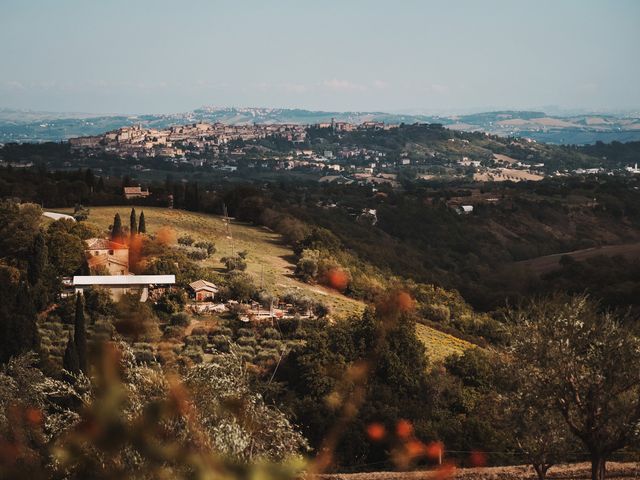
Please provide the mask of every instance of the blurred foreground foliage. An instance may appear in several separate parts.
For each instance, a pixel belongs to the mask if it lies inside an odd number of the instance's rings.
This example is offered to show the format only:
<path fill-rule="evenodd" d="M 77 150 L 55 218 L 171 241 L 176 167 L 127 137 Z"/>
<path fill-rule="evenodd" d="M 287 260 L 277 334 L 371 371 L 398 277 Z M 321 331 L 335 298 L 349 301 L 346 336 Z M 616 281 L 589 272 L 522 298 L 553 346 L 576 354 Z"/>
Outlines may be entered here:
<path fill-rule="evenodd" d="M 137 364 L 132 351 L 125 343 L 104 343 L 94 360 L 91 380 L 81 373 L 75 375 L 64 371 L 61 379 L 48 378 L 37 367 L 37 357 L 31 353 L 14 358 L 0 371 L 0 478 L 69 478 L 110 478 L 281 479 L 297 477 L 305 465 L 301 453 L 308 449 L 306 442 L 280 411 L 265 404 L 260 395 L 250 390 L 243 364 L 234 353 L 222 355 L 213 363 L 192 368 L 183 378 L 166 374 L 155 364 Z"/>

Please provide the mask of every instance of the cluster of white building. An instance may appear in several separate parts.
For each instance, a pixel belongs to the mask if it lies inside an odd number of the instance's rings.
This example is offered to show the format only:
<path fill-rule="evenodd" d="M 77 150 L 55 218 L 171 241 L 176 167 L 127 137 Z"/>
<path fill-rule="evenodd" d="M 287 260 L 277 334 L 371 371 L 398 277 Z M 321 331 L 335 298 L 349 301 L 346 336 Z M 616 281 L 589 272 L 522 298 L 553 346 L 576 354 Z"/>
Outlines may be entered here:
<path fill-rule="evenodd" d="M 227 143 L 233 140 L 239 140 L 248 141 L 273 136 L 280 137 L 295 143 L 305 142 L 306 136 L 306 126 L 294 124 L 273 124 L 229 125 L 218 123 L 195 123 L 190 125 L 176 126 L 165 129 L 143 128 L 138 125 L 121 128 L 101 135 L 73 138 L 69 140 L 72 150 L 79 151 L 103 151 L 121 156 L 144 157 L 182 157 L 189 151 L 201 151 L 211 150 L 218 151 L 222 148 L 226 148 Z"/>

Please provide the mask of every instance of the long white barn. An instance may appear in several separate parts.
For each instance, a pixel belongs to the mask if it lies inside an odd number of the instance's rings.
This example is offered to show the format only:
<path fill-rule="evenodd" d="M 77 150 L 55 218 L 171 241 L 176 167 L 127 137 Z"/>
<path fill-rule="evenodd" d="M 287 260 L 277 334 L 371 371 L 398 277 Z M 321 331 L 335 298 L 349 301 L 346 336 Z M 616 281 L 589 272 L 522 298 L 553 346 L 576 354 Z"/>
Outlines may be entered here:
<path fill-rule="evenodd" d="M 82 293 L 85 288 L 96 286 L 108 289 L 113 299 L 117 299 L 126 293 L 140 293 L 140 301 L 143 302 L 148 299 L 149 289 L 169 287 L 175 284 L 175 275 L 93 275 L 91 276 L 74 276 L 72 283 L 76 293 Z"/>

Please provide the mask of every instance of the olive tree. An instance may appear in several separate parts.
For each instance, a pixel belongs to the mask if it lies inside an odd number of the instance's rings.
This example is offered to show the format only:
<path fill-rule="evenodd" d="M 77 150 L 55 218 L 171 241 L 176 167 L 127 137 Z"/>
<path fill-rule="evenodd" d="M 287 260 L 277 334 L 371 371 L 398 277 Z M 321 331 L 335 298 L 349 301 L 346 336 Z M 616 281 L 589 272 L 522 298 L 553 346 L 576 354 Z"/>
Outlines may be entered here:
<path fill-rule="evenodd" d="M 505 423 L 518 447 L 535 471 L 539 480 L 544 480 L 550 468 L 564 459 L 576 442 L 572 436 L 564 419 L 558 410 L 554 408 L 553 401 L 543 396 L 539 396 L 537 386 L 530 381 L 534 378 L 528 375 L 525 369 L 520 368 L 508 362 L 513 381 L 513 388 L 505 398 L 503 411 Z"/>
<path fill-rule="evenodd" d="M 590 455 L 593 480 L 604 479 L 606 461 L 613 453 L 629 444 L 635 439 L 640 416 L 640 339 L 611 312 L 598 312 L 598 306 L 584 295 L 570 298 L 558 297 L 533 303 L 527 308 L 512 313 L 514 328 L 512 351 L 515 363 L 528 378 L 530 397 L 553 409 L 561 415 L 570 431 L 584 446 Z"/>

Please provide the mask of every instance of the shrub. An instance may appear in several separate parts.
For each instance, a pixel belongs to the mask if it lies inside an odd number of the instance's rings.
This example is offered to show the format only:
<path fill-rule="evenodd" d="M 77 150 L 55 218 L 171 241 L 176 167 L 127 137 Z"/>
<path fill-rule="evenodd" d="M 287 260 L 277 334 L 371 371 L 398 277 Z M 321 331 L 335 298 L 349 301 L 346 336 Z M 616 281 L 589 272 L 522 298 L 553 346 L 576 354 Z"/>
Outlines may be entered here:
<path fill-rule="evenodd" d="M 283 300 L 287 303 L 292 304 L 297 311 L 306 312 L 313 304 L 312 299 L 307 296 L 303 294 L 298 292 L 290 291 L 283 296 Z"/>
<path fill-rule="evenodd" d="M 217 334 L 226 336 L 231 337 L 233 332 L 231 328 L 224 326 L 220 326 L 217 330 L 216 332 Z"/>
<path fill-rule="evenodd" d="M 237 339 L 236 343 L 241 346 L 248 346 L 255 347 L 257 343 L 256 339 L 252 337 L 241 337 Z"/>
<path fill-rule="evenodd" d="M 115 332 L 115 328 L 111 322 L 107 320 L 98 320 L 93 326 L 93 331 L 94 335 L 102 335 L 106 336 L 110 338 Z"/>
<path fill-rule="evenodd" d="M 319 318 L 323 318 L 327 316 L 330 312 L 330 310 L 329 306 L 322 302 L 317 302 L 312 306 L 312 310 L 314 314 L 315 315 Z"/>
<path fill-rule="evenodd" d="M 295 318 L 288 318 L 279 320 L 278 324 L 282 332 L 286 335 L 290 335 L 297 331 L 301 327 L 301 322 L 299 317 Z"/>
<path fill-rule="evenodd" d="M 287 340 L 285 343 L 287 350 L 292 350 L 296 349 L 300 347 L 304 347 L 306 345 L 306 341 L 303 339 L 298 339 L 296 340 Z"/>
<path fill-rule="evenodd" d="M 84 291 L 85 303 L 85 307 L 87 311 L 94 319 L 96 315 L 107 316 L 111 316 L 115 314 L 115 307 L 109 293 L 106 289 L 98 287 L 92 287 Z"/>
<path fill-rule="evenodd" d="M 237 332 L 238 337 L 254 337 L 255 335 L 254 331 L 252 329 L 246 328 L 239 328 Z"/>
<path fill-rule="evenodd" d="M 262 364 L 267 363 L 273 363 L 277 362 L 277 361 L 280 356 L 279 352 L 272 350 L 263 350 L 259 352 L 254 358 L 254 362 Z"/>
<path fill-rule="evenodd" d="M 206 251 L 209 256 L 215 253 L 216 252 L 216 248 L 214 243 L 213 242 L 203 241 L 199 241 L 194 244 L 194 246 L 201 249 Z"/>
<path fill-rule="evenodd" d="M 279 333 L 275 328 L 269 327 L 263 331 L 262 336 L 267 339 L 280 339 L 281 337 L 280 331 Z"/>
<path fill-rule="evenodd" d="M 260 347 L 264 349 L 270 349 L 274 350 L 281 351 L 283 345 L 281 341 L 276 339 L 265 339 L 260 343 Z"/>
<path fill-rule="evenodd" d="M 207 335 L 207 331 L 206 328 L 202 327 L 194 327 L 191 332 L 191 335 Z"/>
<path fill-rule="evenodd" d="M 181 245 L 191 246 L 194 242 L 194 238 L 189 235 L 184 235 L 178 238 L 178 243 Z"/>
<path fill-rule="evenodd" d="M 232 271 L 242 271 L 246 270 L 247 266 L 246 260 L 238 255 L 234 256 L 226 257 L 221 258 L 221 262 L 226 266 L 227 271 L 231 272 Z"/>
<path fill-rule="evenodd" d="M 175 313 L 171 316 L 170 323 L 171 325 L 176 326 L 181 326 L 185 327 L 189 325 L 191 321 L 191 319 L 187 313 L 183 312 L 178 312 L 180 313 Z"/>
<path fill-rule="evenodd" d="M 152 364 L 156 363 L 156 357 L 154 354 L 153 350 L 149 349 L 138 349 L 134 347 L 134 353 L 135 359 L 138 364 Z"/>
<path fill-rule="evenodd" d="M 199 261 L 207 259 L 209 257 L 208 253 L 204 250 L 199 249 L 197 250 L 193 250 L 188 252 L 187 254 L 188 258 L 195 261 Z"/>
<path fill-rule="evenodd" d="M 186 302 L 186 298 L 184 292 L 172 291 L 163 294 L 157 301 L 154 305 L 154 309 L 157 311 L 164 312 L 168 314 L 172 314 L 180 312 L 183 308 Z"/>
<path fill-rule="evenodd" d="M 165 338 L 178 338 L 182 336 L 183 331 L 182 327 L 170 325 L 167 325 L 164 330 L 164 334 Z"/>
<path fill-rule="evenodd" d="M 222 352 L 230 352 L 230 342 L 231 340 L 229 336 L 219 334 L 215 335 L 211 338 L 211 344 L 218 350 Z"/>
<path fill-rule="evenodd" d="M 451 312 L 448 306 L 439 304 L 430 304 L 428 305 L 424 305 L 422 309 L 422 314 L 430 320 L 438 322 L 447 323 L 450 321 Z"/>
<path fill-rule="evenodd" d="M 295 274 L 304 281 L 309 282 L 315 280 L 318 274 L 318 264 L 319 252 L 316 250 L 303 250 L 302 254 L 296 265 Z"/>
<path fill-rule="evenodd" d="M 182 356 L 188 357 L 190 359 L 195 363 L 202 363 L 204 359 L 204 352 L 200 346 L 192 345 L 188 345 L 182 352 Z"/>
<path fill-rule="evenodd" d="M 240 301 L 247 301 L 254 297 L 257 290 L 251 276 L 243 272 L 233 271 L 228 274 L 226 279 L 229 295 L 234 299 Z"/>
<path fill-rule="evenodd" d="M 249 356 L 249 361 L 251 361 L 255 355 L 255 348 L 254 348 L 250 346 L 237 346 L 236 345 L 235 350 L 238 354 L 245 354 Z"/>
<path fill-rule="evenodd" d="M 252 363 L 254 354 L 247 352 L 238 352 L 238 353 L 240 357 L 243 361 L 248 363 Z"/>
<path fill-rule="evenodd" d="M 271 293 L 265 290 L 262 290 L 257 293 L 256 299 L 260 304 L 263 308 L 269 308 L 277 302 L 277 297 Z"/>
<path fill-rule="evenodd" d="M 207 345 L 208 341 L 207 337 L 203 335 L 189 335 L 191 336 L 187 336 L 184 340 L 186 346 L 195 346 L 204 347 Z"/>

